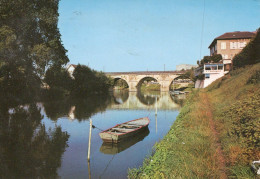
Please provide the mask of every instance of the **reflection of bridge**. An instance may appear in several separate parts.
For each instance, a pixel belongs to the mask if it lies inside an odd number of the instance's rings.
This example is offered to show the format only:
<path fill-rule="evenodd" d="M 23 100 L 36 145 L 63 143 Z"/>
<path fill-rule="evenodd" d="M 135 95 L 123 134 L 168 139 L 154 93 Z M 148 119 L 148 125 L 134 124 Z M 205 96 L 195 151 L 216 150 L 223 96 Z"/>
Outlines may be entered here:
<path fill-rule="evenodd" d="M 110 72 L 105 74 L 115 79 L 122 79 L 126 81 L 129 87 L 129 91 L 137 91 L 137 88 L 140 84 L 142 80 L 143 79 L 149 77 L 154 78 L 159 83 L 161 87 L 161 91 L 169 91 L 170 85 L 174 79 L 184 73 L 185 72 L 169 71 L 148 71 L 144 72 Z"/>
<path fill-rule="evenodd" d="M 150 98 L 150 100 L 144 100 L 146 99 L 141 100 L 140 97 L 138 97 L 137 93 L 129 93 L 129 95 L 128 99 L 124 102 L 121 101 L 123 100 L 118 100 L 122 102 L 121 104 L 116 104 L 114 103 L 109 106 L 108 109 L 131 109 L 138 110 L 149 109 L 154 110 L 156 107 L 156 96 L 158 100 L 157 103 L 157 109 L 160 110 L 176 110 L 180 108 L 180 106 L 174 102 L 168 93 L 160 93 L 160 95 L 158 95 L 150 96 L 152 95 L 146 96 Z M 146 98 L 145 94 L 143 97 L 144 98 Z"/>

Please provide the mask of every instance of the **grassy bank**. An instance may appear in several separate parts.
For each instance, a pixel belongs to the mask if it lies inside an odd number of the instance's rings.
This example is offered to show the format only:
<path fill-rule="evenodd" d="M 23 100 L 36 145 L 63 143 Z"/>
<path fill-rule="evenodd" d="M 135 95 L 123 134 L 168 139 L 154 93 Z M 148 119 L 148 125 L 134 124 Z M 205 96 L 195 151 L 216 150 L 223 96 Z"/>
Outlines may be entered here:
<path fill-rule="evenodd" d="M 229 177 L 234 178 L 255 178 L 249 167 L 249 163 L 253 160 L 259 160 L 260 156 L 259 149 L 259 140 L 260 128 L 259 124 L 260 114 L 259 108 L 260 104 L 260 63 L 256 65 L 237 70 L 218 80 L 207 88 L 199 91 L 194 91 L 190 96 L 169 132 L 162 141 L 155 145 L 155 153 L 150 157 L 145 160 L 142 167 L 137 169 L 131 169 L 129 172 L 129 178 L 225 178 Z"/>
<path fill-rule="evenodd" d="M 156 84 L 142 84 L 141 87 L 141 91 L 145 92 L 146 91 L 160 91 L 160 85 Z"/>

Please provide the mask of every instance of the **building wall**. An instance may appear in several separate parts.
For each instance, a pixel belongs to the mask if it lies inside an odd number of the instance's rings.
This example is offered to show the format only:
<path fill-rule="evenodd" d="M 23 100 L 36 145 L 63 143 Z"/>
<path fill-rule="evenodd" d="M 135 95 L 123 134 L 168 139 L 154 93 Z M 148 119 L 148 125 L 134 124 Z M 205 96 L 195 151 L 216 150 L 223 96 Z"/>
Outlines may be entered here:
<path fill-rule="evenodd" d="M 205 78 L 204 83 L 203 89 L 204 88 L 208 86 L 213 82 L 218 79 L 224 76 L 226 74 L 223 72 L 221 73 L 212 73 L 210 74 L 210 78 Z"/>
<path fill-rule="evenodd" d="M 176 65 L 176 71 L 180 71 L 184 69 L 185 70 L 191 69 L 192 68 L 196 68 L 197 66 L 197 65 L 183 64 L 179 65 Z"/>
<path fill-rule="evenodd" d="M 204 88 L 204 80 L 196 80 L 195 84 L 195 88 Z"/>
<path fill-rule="evenodd" d="M 242 51 L 243 48 L 248 44 L 251 39 L 232 39 L 230 40 L 217 40 L 217 49 L 214 49 L 213 51 L 213 47 L 211 47 L 210 52 L 211 55 L 217 54 L 221 54 L 224 60 L 225 59 L 233 59 L 235 55 Z M 232 43 L 234 44 L 233 47 L 233 49 L 230 47 L 231 43 Z M 238 43 L 240 44 L 245 43 L 244 45 L 239 47 Z M 234 48 L 235 43 L 237 43 L 236 48 Z M 221 47 L 221 46 L 224 47 L 224 46 L 227 48 L 223 49 Z M 222 46 L 222 43 L 227 45 Z"/>
<path fill-rule="evenodd" d="M 69 65 L 69 68 L 67 70 L 72 78 L 73 74 L 73 73 L 75 69 L 75 67 L 71 65 L 70 67 Z"/>

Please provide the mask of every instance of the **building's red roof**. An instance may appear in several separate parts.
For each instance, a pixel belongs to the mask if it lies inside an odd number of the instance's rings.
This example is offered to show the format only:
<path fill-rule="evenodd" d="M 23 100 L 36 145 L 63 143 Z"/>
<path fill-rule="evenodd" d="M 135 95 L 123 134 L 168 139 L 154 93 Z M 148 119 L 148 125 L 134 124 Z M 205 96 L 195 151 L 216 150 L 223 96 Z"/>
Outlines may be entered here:
<path fill-rule="evenodd" d="M 236 39 L 250 39 L 256 35 L 256 33 L 254 32 L 242 31 L 244 32 L 238 31 L 234 31 L 236 32 L 229 32 L 222 34 L 224 35 L 219 36 L 213 40 L 214 41 L 210 44 L 209 48 L 213 45 L 215 41 L 220 40 Z"/>

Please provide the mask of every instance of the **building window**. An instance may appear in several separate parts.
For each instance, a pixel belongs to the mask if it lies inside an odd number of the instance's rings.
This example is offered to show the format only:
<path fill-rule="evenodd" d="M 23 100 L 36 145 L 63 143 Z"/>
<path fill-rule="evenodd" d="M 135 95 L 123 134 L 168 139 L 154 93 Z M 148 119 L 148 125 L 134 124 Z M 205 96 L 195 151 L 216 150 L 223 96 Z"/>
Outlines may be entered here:
<path fill-rule="evenodd" d="M 242 49 L 246 46 L 246 42 L 238 42 L 238 49 Z"/>
<path fill-rule="evenodd" d="M 210 74 L 205 74 L 205 78 L 208 79 L 210 78 Z"/>
<path fill-rule="evenodd" d="M 205 65 L 205 70 L 211 70 L 210 66 L 211 67 L 212 66 L 208 65 Z"/>
<path fill-rule="evenodd" d="M 228 55 L 226 54 L 222 54 L 222 59 L 228 59 Z"/>
<path fill-rule="evenodd" d="M 228 59 L 228 54 L 227 56 L 226 54 L 224 59 Z"/>
<path fill-rule="evenodd" d="M 211 70 L 217 70 L 217 65 L 211 65 Z"/>
<path fill-rule="evenodd" d="M 237 49 L 238 47 L 238 43 L 240 42 L 230 42 L 230 49 Z"/>
<path fill-rule="evenodd" d="M 221 42 L 221 49 L 226 49 L 226 42 Z"/>
<path fill-rule="evenodd" d="M 219 64 L 218 66 L 218 70 L 223 70 L 223 64 Z"/>

